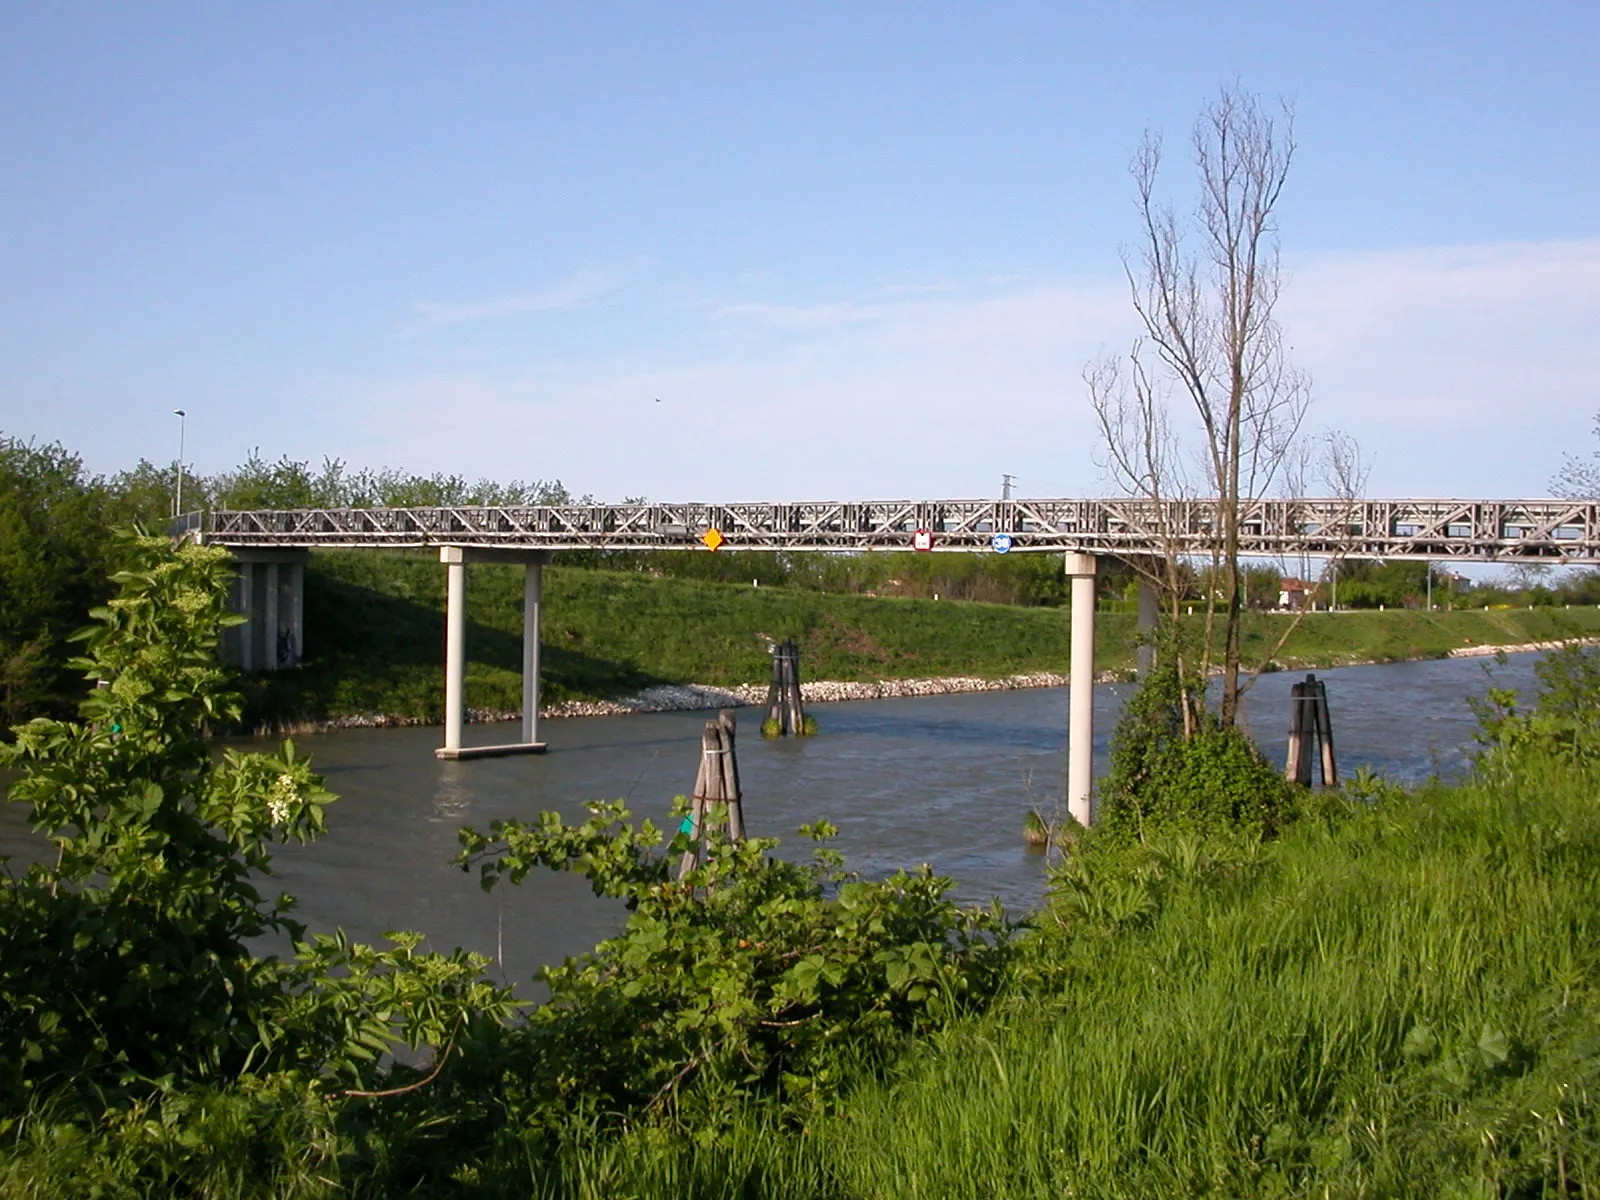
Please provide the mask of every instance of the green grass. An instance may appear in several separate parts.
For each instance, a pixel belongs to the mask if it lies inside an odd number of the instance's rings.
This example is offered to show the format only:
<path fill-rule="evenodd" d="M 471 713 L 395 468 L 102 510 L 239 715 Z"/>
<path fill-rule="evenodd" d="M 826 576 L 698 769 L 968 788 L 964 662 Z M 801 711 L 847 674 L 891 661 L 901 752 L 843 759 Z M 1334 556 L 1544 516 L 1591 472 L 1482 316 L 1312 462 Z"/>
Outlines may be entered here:
<path fill-rule="evenodd" d="M 1547 764 L 1506 784 L 1431 789 L 1329 827 L 1306 826 L 1257 861 L 1169 858 L 1143 909 L 1118 874 L 1098 880 L 1103 905 L 1057 903 L 1046 919 L 1073 927 L 1055 938 L 1050 989 L 1003 1014 L 958 1030 L 890 1085 L 867 1089 L 817 1133 L 850 1196 L 1543 1195 L 1563 1176 L 1578 1194 L 1600 1194 L 1600 1148 L 1595 1119 L 1600 1077 L 1600 994 L 1595 990 L 1600 910 L 1600 827 L 1592 784 Z"/>
<path fill-rule="evenodd" d="M 1443 611 L 1427 612 L 1414 610 L 1321 612 L 1306 614 L 1277 660 L 1288 666 L 1330 666 L 1348 662 L 1391 661 L 1443 656 L 1452 650 L 1475 645 L 1517 644 L 1600 634 L 1600 608 L 1540 608 Z M 1287 617 L 1275 614 L 1254 618 L 1246 627 L 1243 643 L 1246 660 L 1257 659 L 1272 648 Z"/>
<path fill-rule="evenodd" d="M 1029 671 L 1066 671 L 1070 627 L 1065 609 L 833 594 L 554 566 L 546 571 L 542 656 L 543 700 L 612 699 L 661 683 L 763 683 L 771 670 L 763 636 L 800 639 L 807 679 L 865 680 L 963 675 L 993 678 Z M 437 721 L 442 703 L 444 573 L 436 561 L 418 554 L 343 551 L 316 554 L 306 579 L 306 663 L 302 670 L 255 681 L 250 691 L 257 718 L 289 720 L 379 712 Z M 1276 659 L 1284 668 L 1437 656 L 1457 647 L 1600 633 L 1600 609 L 1430 613 L 1399 611 L 1307 615 Z M 467 704 L 509 711 L 520 707 L 521 575 L 516 567 L 480 565 L 469 570 Z M 1101 613 L 1097 619 L 1097 657 L 1100 670 L 1124 670 L 1133 664 L 1134 618 L 1127 613 Z M 1261 660 L 1273 646 L 1289 617 L 1252 614 L 1244 641 L 1247 660 Z"/>

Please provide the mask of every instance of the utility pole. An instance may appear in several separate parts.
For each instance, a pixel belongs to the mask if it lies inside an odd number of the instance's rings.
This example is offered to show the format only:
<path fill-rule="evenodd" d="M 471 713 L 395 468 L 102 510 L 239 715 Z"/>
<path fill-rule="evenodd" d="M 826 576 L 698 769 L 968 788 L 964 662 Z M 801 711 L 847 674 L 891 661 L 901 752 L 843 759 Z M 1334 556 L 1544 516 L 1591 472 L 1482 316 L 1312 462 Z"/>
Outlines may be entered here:
<path fill-rule="evenodd" d="M 1012 497 L 1012 491 L 1015 480 L 1015 476 L 1011 474 L 1002 474 L 1002 499 L 1009 501 Z"/>
<path fill-rule="evenodd" d="M 1432 567 L 1431 562 L 1425 563 L 1426 575 L 1426 611 L 1430 612 L 1433 610 L 1432 593 Z"/>
<path fill-rule="evenodd" d="M 181 409 L 176 409 L 172 411 L 180 420 L 180 441 L 175 474 L 174 518 L 182 516 L 182 508 L 186 412 Z"/>

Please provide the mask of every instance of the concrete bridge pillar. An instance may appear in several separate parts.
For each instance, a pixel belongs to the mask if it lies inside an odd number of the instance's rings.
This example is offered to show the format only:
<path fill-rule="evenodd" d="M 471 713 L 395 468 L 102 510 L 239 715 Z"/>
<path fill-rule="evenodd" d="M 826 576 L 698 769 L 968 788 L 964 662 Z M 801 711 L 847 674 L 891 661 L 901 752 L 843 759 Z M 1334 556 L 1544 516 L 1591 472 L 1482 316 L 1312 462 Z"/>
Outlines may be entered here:
<path fill-rule="evenodd" d="M 223 631 L 221 651 L 224 661 L 244 671 L 275 670 L 299 666 L 303 655 L 304 572 L 309 552 L 302 548 L 233 548 L 236 575 L 230 598 L 230 609 L 246 617 L 246 623 Z"/>
<path fill-rule="evenodd" d="M 523 640 L 523 712 L 522 729 L 523 743 L 530 745 L 538 744 L 538 724 L 540 693 L 540 610 L 542 599 L 542 561 L 526 563 L 524 583 Z"/>
<path fill-rule="evenodd" d="M 1153 669 L 1156 661 L 1156 647 L 1152 639 L 1159 621 L 1159 590 L 1151 580 L 1141 575 L 1139 582 L 1137 617 L 1137 632 L 1139 641 L 1136 653 L 1136 671 L 1141 682 L 1147 678 Z"/>
<path fill-rule="evenodd" d="M 437 753 L 440 758 L 459 758 L 464 718 L 465 627 L 466 565 L 464 553 L 451 559 L 447 548 L 441 551 L 441 561 L 445 563 L 447 579 L 444 720 L 444 745 Z"/>
<path fill-rule="evenodd" d="M 1065 567 L 1071 580 L 1068 759 L 1067 799 L 1070 815 L 1086 828 L 1093 818 L 1093 714 L 1096 558 L 1091 554 L 1067 553 Z"/>
<path fill-rule="evenodd" d="M 539 693 L 539 623 L 542 594 L 542 569 L 549 557 L 549 551 L 451 546 L 440 547 L 440 560 L 447 570 L 444 743 L 436 752 L 437 758 L 449 760 L 543 752 L 547 746 L 537 740 Z M 523 686 L 522 742 L 470 747 L 462 745 L 465 717 L 464 699 L 466 600 L 466 567 L 475 562 L 517 563 L 525 566 L 522 664 Z"/>
<path fill-rule="evenodd" d="M 254 582 L 254 563 L 246 561 L 238 563 L 230 606 L 234 612 L 245 617 L 246 623 L 224 630 L 222 646 L 224 660 L 242 671 L 254 670 L 254 657 L 252 653 L 253 631 L 258 619 L 253 612 Z"/>

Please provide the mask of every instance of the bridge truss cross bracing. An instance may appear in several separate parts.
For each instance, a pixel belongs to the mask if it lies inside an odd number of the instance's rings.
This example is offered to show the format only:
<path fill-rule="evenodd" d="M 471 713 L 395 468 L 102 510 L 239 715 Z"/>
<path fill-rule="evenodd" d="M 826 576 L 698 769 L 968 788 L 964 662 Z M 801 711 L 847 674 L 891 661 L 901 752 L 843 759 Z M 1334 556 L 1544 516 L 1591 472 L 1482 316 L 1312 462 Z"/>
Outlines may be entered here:
<path fill-rule="evenodd" d="M 232 547 L 431 547 L 447 545 L 548 550 L 704 550 L 699 538 L 714 527 L 730 550 L 838 552 L 909 550 L 916 530 L 930 530 L 935 552 L 990 552 L 995 534 L 1007 534 L 1013 551 L 1077 552 L 1098 555 L 1150 555 L 1170 547 L 1181 555 L 1208 556 L 1216 543 L 1216 501 L 1204 499 L 1154 502 L 1123 499 L 837 501 L 780 503 L 591 505 L 218 511 L 186 517 L 186 530 L 200 541 Z M 1241 553 L 1252 556 L 1600 564 L 1600 503 L 1551 500 L 1394 499 L 1390 500 L 1278 499 L 1247 502 L 1240 513 Z"/>

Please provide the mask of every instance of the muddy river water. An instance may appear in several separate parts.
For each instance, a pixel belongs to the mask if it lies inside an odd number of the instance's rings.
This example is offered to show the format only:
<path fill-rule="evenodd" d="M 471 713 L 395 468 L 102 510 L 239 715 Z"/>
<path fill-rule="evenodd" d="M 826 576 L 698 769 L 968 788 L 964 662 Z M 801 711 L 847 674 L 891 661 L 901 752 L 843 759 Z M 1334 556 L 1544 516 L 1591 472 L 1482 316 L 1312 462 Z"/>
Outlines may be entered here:
<path fill-rule="evenodd" d="M 498 960 L 497 975 L 524 980 L 540 965 L 586 949 L 620 925 L 620 907 L 594 898 L 582 878 L 541 873 L 488 895 L 451 863 L 458 827 L 555 809 L 574 819 L 586 800 L 626 798 L 636 814 L 664 823 L 672 798 L 692 786 L 705 712 L 550 720 L 540 728 L 551 749 L 543 756 L 440 763 L 432 755 L 440 734 L 435 728 L 351 730 L 297 738 L 341 800 L 329 808 L 329 833 L 313 846 L 281 848 L 276 857 L 277 881 L 263 881 L 299 897 L 301 918 L 314 930 L 341 926 L 363 941 L 395 928 L 423 931 L 434 949 L 466 946 Z M 1045 883 L 1045 858 L 1024 845 L 1021 832 L 1027 808 L 1056 809 L 1065 787 L 1066 688 L 816 705 L 819 737 L 766 742 L 756 732 L 757 709 L 738 709 L 746 821 L 751 834 L 780 837 L 798 852 L 797 825 L 824 817 L 840 828 L 837 844 L 854 868 L 872 876 L 926 861 L 958 881 L 957 896 L 1025 908 L 1039 900 Z M 1342 774 L 1364 765 L 1402 782 L 1461 773 L 1471 751 L 1474 720 L 1465 699 L 1489 686 L 1486 664 L 1500 684 L 1532 688 L 1534 655 L 1523 653 L 1497 668 L 1487 660 L 1447 660 L 1324 670 Z M 1247 699 L 1251 732 L 1272 761 L 1283 762 L 1289 688 L 1303 673 L 1263 676 Z M 1096 687 L 1097 772 L 1103 769 L 1106 744 L 1129 684 Z M 0 805 L 0 853 L 26 852 L 29 839 L 20 806 Z M 467 741 L 514 741 L 508 728 L 474 726 Z"/>

